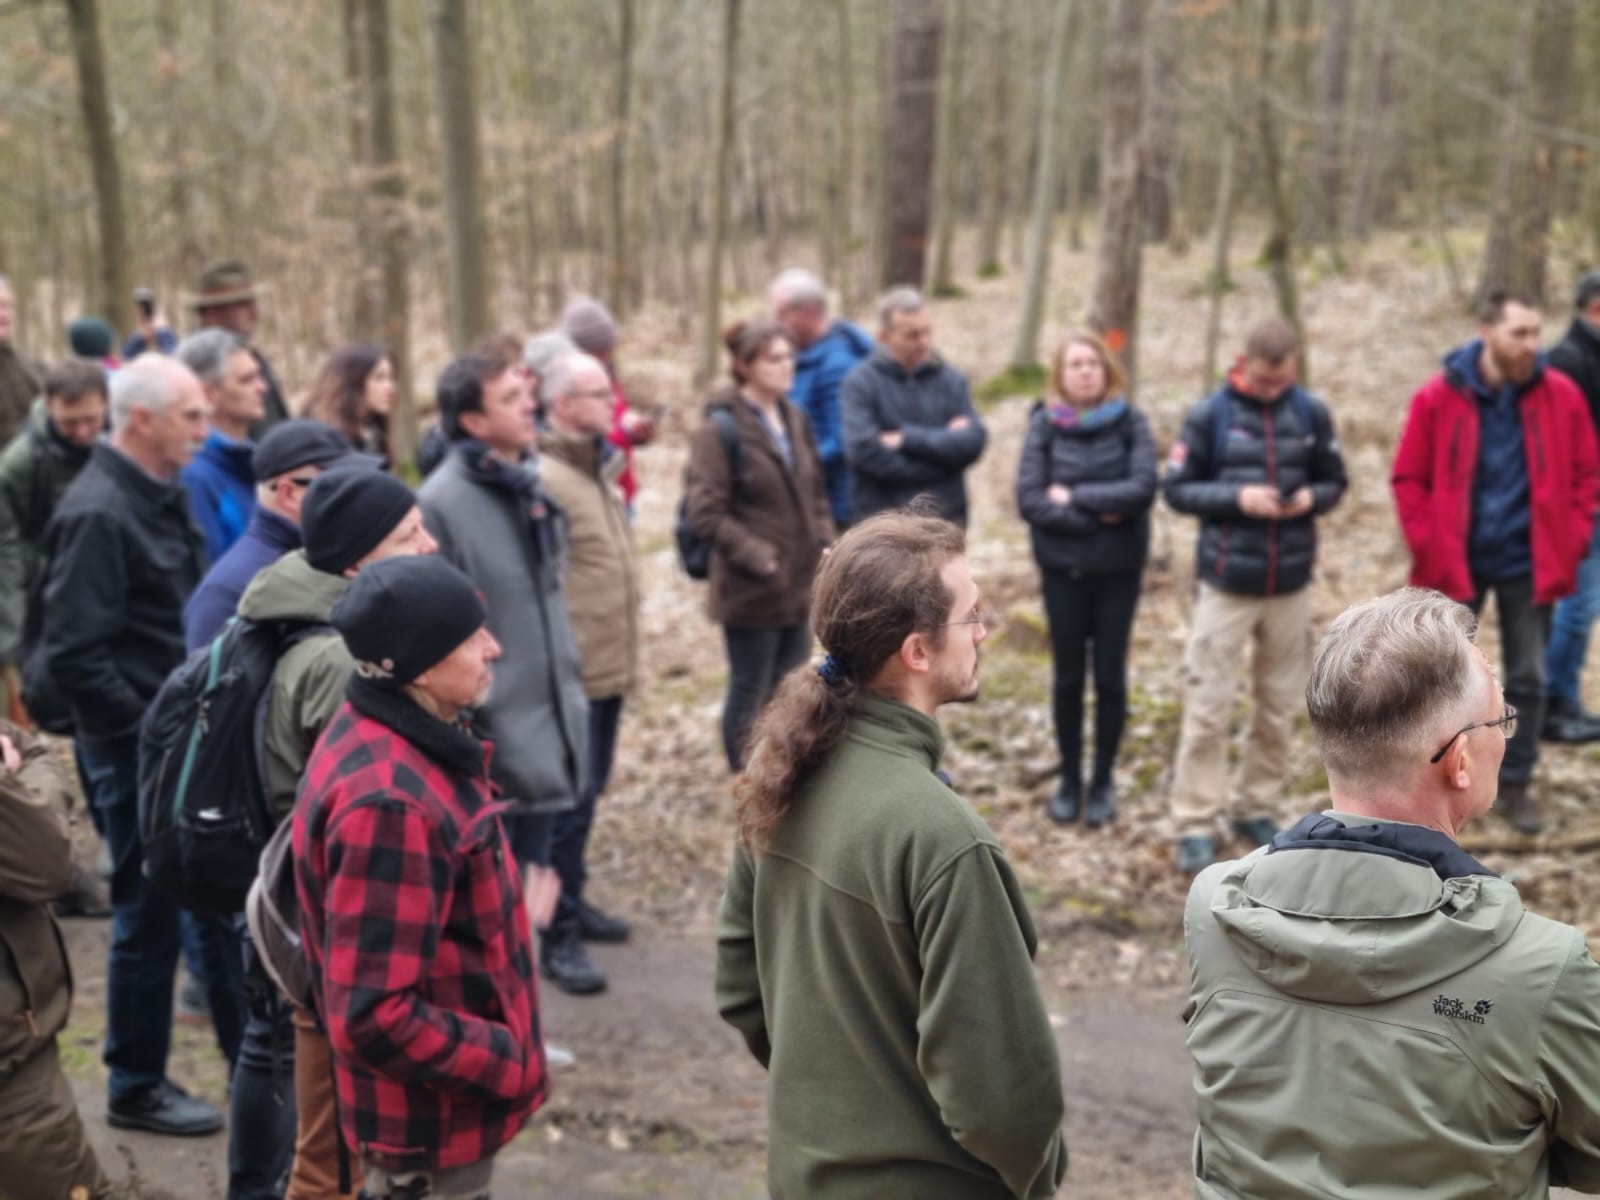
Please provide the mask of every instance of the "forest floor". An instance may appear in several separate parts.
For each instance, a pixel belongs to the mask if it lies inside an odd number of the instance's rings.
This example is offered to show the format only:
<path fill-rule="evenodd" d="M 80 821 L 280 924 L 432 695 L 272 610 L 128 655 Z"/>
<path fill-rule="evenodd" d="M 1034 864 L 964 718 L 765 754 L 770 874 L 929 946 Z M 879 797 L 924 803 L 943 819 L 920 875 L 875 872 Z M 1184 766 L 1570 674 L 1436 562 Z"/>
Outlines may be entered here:
<path fill-rule="evenodd" d="M 702 615 L 702 592 L 675 568 L 670 533 L 688 430 L 698 413 L 686 383 L 693 351 L 679 314 L 645 312 L 629 323 L 618 357 L 635 403 L 673 405 L 660 444 L 639 453 L 638 547 L 644 576 L 643 683 L 625 713 L 617 764 L 590 851 L 596 901 L 636 920 L 635 944 L 598 952 L 613 984 L 606 994 L 579 1000 L 543 989 L 549 1036 L 576 1052 L 578 1065 L 556 1075 L 553 1098 L 505 1156 L 503 1193 L 588 1197 L 752 1197 L 762 1195 L 763 1076 L 711 1007 L 711 923 L 731 840 L 731 801 L 716 735 L 724 673 L 720 632 Z M 1036 968 L 1061 1039 L 1074 1196 L 1183 1196 L 1193 1111 L 1179 1017 L 1185 986 L 1180 911 L 1187 882 L 1174 871 L 1164 799 L 1180 718 L 1179 668 L 1188 631 L 1194 523 L 1156 505 L 1151 556 L 1132 647 L 1132 708 L 1117 778 L 1122 816 L 1111 830 L 1057 829 L 1042 812 L 1053 783 L 1048 650 L 1036 577 L 1011 491 L 1029 400 L 1012 396 L 988 406 L 989 450 L 970 474 L 972 570 L 998 620 L 983 648 L 982 701 L 943 713 L 952 778 L 998 834 L 1027 889 L 1041 939 Z M 1320 629 L 1346 605 L 1404 584 L 1408 560 L 1392 515 L 1386 472 L 1410 396 L 1448 348 L 1474 336 L 1475 325 L 1450 301 L 1434 244 L 1396 233 L 1351 250 L 1344 269 L 1305 268 L 1303 306 L 1312 344 L 1312 388 L 1331 402 L 1352 482 L 1343 504 L 1325 520 L 1312 608 Z M 1600 747 L 1546 747 L 1535 783 L 1549 821 L 1540 839 L 1520 838 L 1492 815 L 1466 837 L 1489 865 L 1512 876 L 1533 910 L 1579 925 L 1600 947 L 1600 897 L 1580 883 L 1595 872 L 1600 819 L 1588 806 L 1600 776 Z M 74 922 L 69 937 L 79 980 L 78 1006 L 63 1043 L 84 1112 L 109 1168 L 150 1196 L 223 1195 L 224 1139 L 176 1142 L 106 1130 L 98 1048 L 103 1009 L 105 924 Z M 1139 394 L 1164 452 L 1200 386 L 1205 314 L 1200 251 L 1181 259 L 1158 247 L 1145 254 Z M 997 374 L 1008 360 L 1018 299 L 1015 277 L 973 283 L 965 296 L 934 302 L 936 344 L 976 384 Z M 1301 721 L 1278 815 L 1286 821 L 1323 804 L 1325 779 Z M 220 1101 L 224 1072 L 208 1039 L 186 1028 L 178 1040 L 173 1075 Z M 1228 301 L 1223 347 L 1238 346 L 1248 325 L 1274 308 L 1263 273 L 1242 270 Z M 1052 312 L 1083 312 L 1094 269 L 1088 253 L 1058 256 Z M 1482 639 L 1493 662 L 1499 647 L 1491 612 Z M 1589 706 L 1600 708 L 1600 670 L 1586 679 Z M 1547 342 L 1560 334 L 1565 315 L 1548 316 Z"/>

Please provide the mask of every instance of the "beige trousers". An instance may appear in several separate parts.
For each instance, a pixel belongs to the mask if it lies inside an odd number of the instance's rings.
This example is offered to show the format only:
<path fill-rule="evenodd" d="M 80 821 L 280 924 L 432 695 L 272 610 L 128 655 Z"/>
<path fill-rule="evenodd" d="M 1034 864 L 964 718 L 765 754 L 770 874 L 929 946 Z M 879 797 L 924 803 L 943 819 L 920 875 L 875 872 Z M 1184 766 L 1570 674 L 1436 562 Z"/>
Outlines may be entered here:
<path fill-rule="evenodd" d="M 1286 595 L 1266 597 L 1241 596 L 1201 583 L 1194 604 L 1191 637 L 1185 654 L 1183 721 L 1169 802 L 1179 836 L 1214 835 L 1219 818 L 1246 819 L 1272 815 L 1281 794 L 1295 713 L 1302 708 L 1310 664 L 1312 631 L 1308 587 Z M 1230 719 L 1248 651 L 1251 710 L 1236 788 L 1230 793 L 1228 775 Z"/>

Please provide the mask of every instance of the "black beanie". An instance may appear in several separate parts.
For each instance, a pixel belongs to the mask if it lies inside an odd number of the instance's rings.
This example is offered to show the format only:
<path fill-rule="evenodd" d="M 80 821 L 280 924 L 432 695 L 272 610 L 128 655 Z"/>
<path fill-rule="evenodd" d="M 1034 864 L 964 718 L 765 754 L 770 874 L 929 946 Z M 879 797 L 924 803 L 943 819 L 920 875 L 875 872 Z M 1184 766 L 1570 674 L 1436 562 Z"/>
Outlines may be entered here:
<path fill-rule="evenodd" d="M 471 580 L 446 560 L 430 555 L 386 557 L 363 568 L 333 606 L 331 619 L 358 665 L 365 664 L 370 672 L 397 683 L 408 683 L 446 657 L 481 628 L 487 616 Z"/>
<path fill-rule="evenodd" d="M 302 502 L 300 520 L 305 553 L 313 569 L 337 575 L 358 562 L 384 540 L 417 503 L 414 495 L 404 483 L 385 472 L 357 467 L 330 470 L 317 477 L 308 488 Z"/>

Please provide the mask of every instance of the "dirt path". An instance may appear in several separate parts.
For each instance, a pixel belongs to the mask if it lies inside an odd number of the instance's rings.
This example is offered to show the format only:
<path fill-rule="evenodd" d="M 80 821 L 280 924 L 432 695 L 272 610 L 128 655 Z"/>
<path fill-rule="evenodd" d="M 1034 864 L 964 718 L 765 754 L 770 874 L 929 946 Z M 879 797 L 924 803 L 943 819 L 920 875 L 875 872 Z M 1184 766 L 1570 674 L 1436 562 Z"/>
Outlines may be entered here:
<path fill-rule="evenodd" d="M 579 1064 L 556 1075 L 554 1096 L 535 1122 L 500 1158 L 497 1194 L 561 1196 L 566 1200 L 613 1200 L 625 1197 L 691 1197 L 695 1200 L 750 1200 L 763 1195 L 763 1075 L 711 1004 L 712 957 L 707 940 L 647 930 L 635 946 L 599 949 L 597 956 L 612 978 L 608 993 L 581 1001 L 546 988 L 542 997 L 549 1038 L 575 1051 Z M 1187 1194 L 1185 1171 L 1192 1119 L 1177 993 L 1113 985 L 1049 994 L 1067 1083 L 1070 1194 L 1080 1197 L 1179 1197 Z M 81 990 L 68 1040 L 79 1105 L 104 1162 L 118 1178 L 136 1177 L 143 1197 L 221 1197 L 225 1190 L 225 1137 L 188 1141 L 112 1131 L 103 1122 L 103 1073 L 98 1062 L 98 1015 L 102 1010 L 106 923 L 79 921 L 68 932 Z M 222 1078 L 215 1052 L 200 1033 L 184 1029 L 175 1052 L 174 1074 L 220 1101 Z"/>

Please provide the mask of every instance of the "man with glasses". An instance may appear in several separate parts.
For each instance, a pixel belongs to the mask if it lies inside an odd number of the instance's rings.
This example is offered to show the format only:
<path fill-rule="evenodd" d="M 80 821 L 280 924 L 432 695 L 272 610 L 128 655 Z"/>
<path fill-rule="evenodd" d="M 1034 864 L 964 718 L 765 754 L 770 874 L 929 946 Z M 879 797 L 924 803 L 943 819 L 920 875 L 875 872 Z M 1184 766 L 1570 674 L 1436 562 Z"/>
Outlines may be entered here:
<path fill-rule="evenodd" d="M 1580 930 L 1525 912 L 1515 887 L 1472 858 L 1456 839 L 1492 806 L 1516 717 L 1474 641 L 1471 611 L 1434 591 L 1408 589 L 1350 608 L 1333 623 L 1317 650 L 1306 694 L 1311 722 L 1328 774 L 1331 803 L 1244 859 L 1209 867 L 1193 883 L 1184 916 L 1192 995 L 1185 1011 L 1199 1121 L 1194 1160 L 1197 1192 L 1212 1196 L 1545 1196 L 1551 1184 L 1600 1192 L 1600 974 Z"/>

